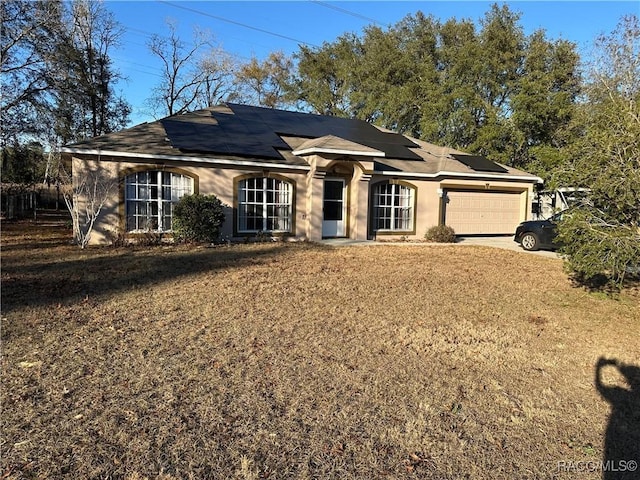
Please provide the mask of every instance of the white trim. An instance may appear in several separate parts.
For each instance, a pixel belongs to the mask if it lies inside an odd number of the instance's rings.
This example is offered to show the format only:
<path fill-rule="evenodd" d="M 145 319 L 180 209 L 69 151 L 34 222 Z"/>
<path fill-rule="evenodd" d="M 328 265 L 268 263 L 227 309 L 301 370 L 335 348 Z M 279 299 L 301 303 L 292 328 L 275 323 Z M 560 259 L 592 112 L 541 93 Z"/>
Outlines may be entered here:
<path fill-rule="evenodd" d="M 386 156 L 384 152 L 378 151 L 362 151 L 341 149 L 327 148 L 315 147 L 311 147 L 301 150 L 296 150 L 292 151 L 292 155 L 298 155 L 298 156 L 317 153 L 337 154 L 348 155 L 357 155 L 361 156 L 382 157 Z"/>
<path fill-rule="evenodd" d="M 76 148 L 62 147 L 60 151 L 64 153 L 124 157 L 157 160 L 186 161 L 215 164 L 261 167 L 272 169 L 289 169 L 310 171 L 311 167 L 307 165 L 288 165 L 273 163 L 244 160 L 214 159 L 202 157 L 189 157 L 170 155 L 161 155 L 102 150 L 85 150 Z M 542 179 L 536 176 L 528 177 L 517 175 L 497 175 L 441 171 L 436 173 L 387 172 L 378 172 L 374 171 L 372 175 L 424 178 L 434 178 L 442 176 L 484 178 L 491 178 L 495 179 L 535 181 L 537 183 L 543 183 Z M 325 149 L 313 149 L 312 151 L 329 153 L 360 154 L 364 156 L 371 156 L 384 157 L 384 153 L 360 152 Z M 298 155 L 307 150 L 291 152 Z"/>
<path fill-rule="evenodd" d="M 533 176 L 529 177 L 518 175 L 493 175 L 455 172 L 441 171 L 433 174 L 423 173 L 395 172 L 385 172 L 387 171 L 378 172 L 374 171 L 372 175 L 379 175 L 397 177 L 435 178 L 441 176 L 464 177 L 480 178 L 484 179 L 488 178 L 493 179 L 516 180 L 529 180 L 527 181 L 535 180 L 536 183 L 543 183 L 543 180 L 539 177 Z"/>
<path fill-rule="evenodd" d="M 189 157 L 170 155 L 164 155 L 146 154 L 126 152 L 102 150 L 86 150 L 74 148 L 64 147 L 59 150 L 64 153 L 94 155 L 98 155 L 135 158 L 157 160 L 185 161 L 229 165 L 264 167 L 274 169 L 281 169 L 310 170 L 311 167 L 306 165 L 287 165 L 275 163 L 262 162 L 243 160 L 215 159 L 200 157 Z"/>

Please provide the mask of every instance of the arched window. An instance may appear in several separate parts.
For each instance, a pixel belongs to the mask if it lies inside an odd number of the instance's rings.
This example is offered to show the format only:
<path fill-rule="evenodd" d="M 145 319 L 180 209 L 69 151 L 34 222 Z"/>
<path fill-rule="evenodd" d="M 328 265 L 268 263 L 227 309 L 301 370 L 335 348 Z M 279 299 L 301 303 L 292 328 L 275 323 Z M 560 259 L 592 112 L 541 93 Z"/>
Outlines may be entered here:
<path fill-rule="evenodd" d="M 171 230 L 172 222 L 173 206 L 182 196 L 193 193 L 194 182 L 192 178 L 185 175 L 164 171 L 142 171 L 128 175 L 125 179 L 125 194 L 126 228 L 127 232 L 141 232 L 145 231 L 166 232 Z"/>
<path fill-rule="evenodd" d="M 384 182 L 373 185 L 373 229 L 377 232 L 391 231 L 396 232 L 411 232 L 414 228 L 414 214 L 415 188 L 404 184 Z"/>
<path fill-rule="evenodd" d="M 293 184 L 283 179 L 267 177 L 252 177 L 238 181 L 237 218 L 237 225 L 238 233 L 253 233 L 261 231 L 280 233 L 290 233 L 292 229 Z"/>

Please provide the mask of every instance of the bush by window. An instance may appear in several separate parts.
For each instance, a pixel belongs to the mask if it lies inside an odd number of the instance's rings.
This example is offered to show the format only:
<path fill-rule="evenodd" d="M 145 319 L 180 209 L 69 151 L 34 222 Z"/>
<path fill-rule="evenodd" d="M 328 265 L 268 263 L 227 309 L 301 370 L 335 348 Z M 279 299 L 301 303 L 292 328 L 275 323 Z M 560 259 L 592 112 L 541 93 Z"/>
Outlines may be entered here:
<path fill-rule="evenodd" d="M 455 243 L 456 235 L 454 230 L 452 227 L 445 225 L 432 226 L 425 234 L 425 239 L 430 242 L 443 243 Z"/>
<path fill-rule="evenodd" d="M 222 202 L 214 195 L 202 195 L 197 194 L 183 196 L 175 206 L 173 212 L 173 231 L 176 239 L 183 241 L 198 242 L 215 242 L 219 237 L 221 228 L 225 219 Z"/>

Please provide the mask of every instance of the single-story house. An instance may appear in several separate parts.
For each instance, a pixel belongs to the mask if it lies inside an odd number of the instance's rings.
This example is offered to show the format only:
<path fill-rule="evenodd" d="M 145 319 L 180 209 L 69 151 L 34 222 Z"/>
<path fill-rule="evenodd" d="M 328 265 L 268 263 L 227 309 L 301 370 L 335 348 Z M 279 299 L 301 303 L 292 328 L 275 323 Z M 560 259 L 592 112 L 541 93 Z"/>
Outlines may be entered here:
<path fill-rule="evenodd" d="M 173 205 L 186 193 L 214 194 L 228 207 L 222 237 L 240 240 L 260 234 L 314 241 L 331 237 L 343 237 L 360 240 L 400 238 L 421 239 L 429 227 L 441 224 L 450 225 L 458 235 L 487 234 L 513 234 L 518 223 L 528 219 L 534 184 L 542 182 L 539 177 L 492 161 L 486 158 L 439 146 L 377 127 L 364 121 L 228 103 L 216 107 L 169 117 L 64 147 L 63 154 L 71 159 L 74 179 L 81 178 L 86 169 L 99 170 L 118 185 L 95 225 L 92 243 L 105 243 L 116 234 L 133 235 L 149 231 L 171 232 Z"/>

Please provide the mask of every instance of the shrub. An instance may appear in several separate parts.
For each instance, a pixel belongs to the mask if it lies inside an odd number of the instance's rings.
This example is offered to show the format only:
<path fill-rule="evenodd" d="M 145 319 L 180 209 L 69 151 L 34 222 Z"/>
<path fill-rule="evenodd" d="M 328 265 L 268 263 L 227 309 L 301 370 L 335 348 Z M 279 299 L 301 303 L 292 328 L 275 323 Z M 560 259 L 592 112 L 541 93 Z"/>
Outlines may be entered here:
<path fill-rule="evenodd" d="M 565 256 L 565 264 L 577 282 L 590 288 L 622 290 L 627 276 L 633 277 L 638 275 L 640 266 L 640 230 L 636 226 L 623 223 L 614 215 L 589 205 L 584 205 L 572 210 L 570 214 L 564 214 L 558 225 L 558 238 L 562 246 L 559 252 Z"/>
<path fill-rule="evenodd" d="M 454 229 L 449 226 L 445 225 L 437 225 L 439 226 L 434 226 L 428 229 L 427 233 L 425 234 L 425 238 L 427 241 L 441 243 L 455 243 L 455 233 Z"/>
<path fill-rule="evenodd" d="M 172 229 L 176 240 L 190 242 L 215 242 L 219 237 L 221 228 L 225 219 L 222 202 L 214 195 L 205 195 L 196 194 L 183 196 L 174 208 Z"/>

